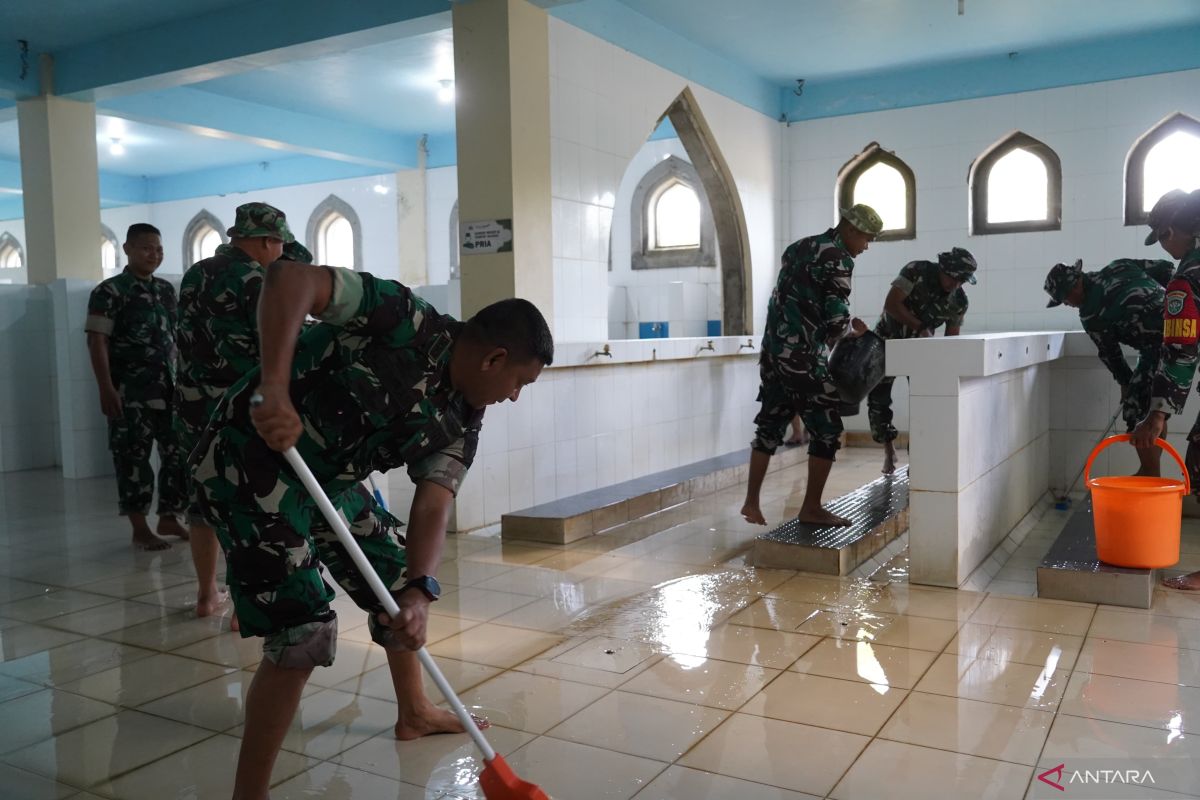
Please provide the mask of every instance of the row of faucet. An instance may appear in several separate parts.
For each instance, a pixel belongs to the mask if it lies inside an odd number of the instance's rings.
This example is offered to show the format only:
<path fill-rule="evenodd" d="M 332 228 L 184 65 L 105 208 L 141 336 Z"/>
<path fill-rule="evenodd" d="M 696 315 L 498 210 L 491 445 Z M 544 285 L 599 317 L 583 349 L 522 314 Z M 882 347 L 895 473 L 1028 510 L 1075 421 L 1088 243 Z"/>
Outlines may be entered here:
<path fill-rule="evenodd" d="M 604 357 L 613 358 L 610 344 L 606 343 L 601 350 L 594 352 L 592 358 Z M 708 340 L 706 345 L 698 348 L 697 355 L 702 352 L 707 351 L 715 352 L 714 340 Z M 752 339 L 748 339 L 746 343 L 739 345 L 738 350 L 739 354 L 744 349 L 754 350 L 754 345 Z"/>

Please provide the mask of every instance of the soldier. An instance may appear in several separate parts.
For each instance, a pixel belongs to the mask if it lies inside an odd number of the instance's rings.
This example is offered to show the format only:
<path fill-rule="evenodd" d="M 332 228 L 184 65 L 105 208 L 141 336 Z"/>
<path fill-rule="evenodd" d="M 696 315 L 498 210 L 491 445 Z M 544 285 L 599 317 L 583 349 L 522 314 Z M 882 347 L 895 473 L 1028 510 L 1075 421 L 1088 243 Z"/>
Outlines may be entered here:
<path fill-rule="evenodd" d="M 1073 265 L 1057 264 L 1047 274 L 1044 289 L 1050 297 L 1047 308 L 1063 304 L 1078 309 L 1081 324 L 1096 345 L 1101 360 L 1121 387 L 1121 413 L 1128 431 L 1132 431 L 1150 410 L 1151 385 L 1161 357 L 1164 290 L 1174 270 L 1174 264 L 1165 260 L 1118 259 L 1096 272 L 1084 273 L 1080 261 Z M 1137 475 L 1160 476 L 1161 449 L 1153 447 L 1138 449 L 1140 465 Z M 1139 351 L 1136 368 L 1131 370 L 1121 349 L 1122 344 Z"/>
<path fill-rule="evenodd" d="M 258 364 L 259 354 L 256 315 L 266 265 L 280 258 L 291 247 L 293 259 L 311 261 L 311 255 L 295 240 L 282 211 L 264 203 L 247 203 L 236 208 L 234 225 L 226 231 L 232 241 L 219 247 L 214 256 L 196 263 L 185 274 L 181 284 L 178 340 L 180 352 L 176 423 L 178 440 L 184 454 L 190 454 L 217 404 L 228 388 Z M 218 546 L 216 535 L 200 514 L 192 491 L 188 513 L 191 530 L 191 548 L 198 579 L 196 615 L 202 617 L 212 614 L 222 600 L 216 581 Z M 236 613 L 231 620 L 232 629 L 238 630 Z"/>
<path fill-rule="evenodd" d="M 837 226 L 823 233 L 796 241 L 785 250 L 777 283 L 770 299 L 760 358 L 760 413 L 755 417 L 756 435 L 753 441 L 746 499 L 741 513 L 748 522 L 766 525 L 760 506 L 760 489 L 771 457 L 782 442 L 787 425 L 798 412 L 809 435 L 809 467 L 805 497 L 798 516 L 799 521 L 819 525 L 848 525 L 850 521 L 821 508 L 821 497 L 840 443 L 843 428 L 838 409 L 837 389 L 829 382 L 827 359 L 829 347 L 844 335 L 859 336 L 867 330 L 862 320 L 850 318 L 848 303 L 855 258 L 867 249 L 871 240 L 882 230 L 882 220 L 872 208 L 860 203 L 844 211 Z"/>
<path fill-rule="evenodd" d="M 968 299 L 962 287 L 964 282 L 975 284 L 976 260 L 966 249 L 956 247 L 938 255 L 938 262 L 916 261 L 906 264 L 892 283 L 874 332 L 883 339 L 902 339 L 932 336 L 939 326 L 945 325 L 945 336 L 957 336 L 960 332 L 968 306 Z M 896 457 L 894 442 L 898 434 L 892 423 L 892 390 L 895 377 L 884 377 L 868 396 L 868 414 L 873 440 L 884 445 L 885 455 L 882 473 L 891 474 L 895 471 Z"/>
<path fill-rule="evenodd" d="M 1166 251 L 1180 262 L 1173 278 L 1166 289 L 1163 317 L 1163 342 L 1161 363 L 1153 378 L 1150 411 L 1133 432 L 1133 445 L 1140 448 L 1149 447 L 1164 432 L 1169 414 L 1182 412 L 1200 359 L 1200 189 L 1187 194 L 1177 190 L 1162 196 L 1148 217 L 1152 233 L 1146 239 L 1147 246 L 1158 241 Z M 1194 495 L 1200 493 L 1200 414 L 1189 432 L 1185 460 Z M 1200 590 L 1200 571 L 1163 580 L 1164 585 L 1178 589 Z"/>
<path fill-rule="evenodd" d="M 151 445 L 157 442 L 160 464 L 158 479 L 158 534 L 188 539 L 188 532 L 175 517 L 186 509 L 186 453 L 178 448 L 172 429 L 173 398 L 176 362 L 175 330 L 177 309 L 175 291 L 170 282 L 153 276 L 164 258 L 160 232 L 153 225 L 139 223 L 129 226 L 123 248 L 129 262 L 123 272 L 100 283 L 90 294 L 85 328 L 89 353 L 99 390 L 101 409 L 109 421 L 109 444 L 117 477 L 119 513 L 130 518 L 133 545 L 144 550 L 164 550 L 171 545 L 151 530 L 146 521 L 153 497 L 155 477 L 150 462 Z"/>
<path fill-rule="evenodd" d="M 238 381 L 221 400 L 193 455 L 198 504 L 219 538 L 227 559 L 229 584 L 244 636 L 264 636 L 264 655 L 249 692 L 234 797 L 265 798 L 273 764 L 312 668 L 332 664 L 336 642 L 336 616 L 328 604 L 334 595 L 318 573 L 322 562 L 368 616 L 372 639 L 386 648 L 400 711 L 394 733 L 399 740 L 461 728 L 453 714 L 432 705 L 424 695 L 415 650 L 424 643 L 428 606 L 441 591 L 433 575 L 439 562 L 453 498 L 473 460 L 485 407 L 506 399 L 514 401 L 553 359 L 553 340 L 542 314 L 529 302 L 511 298 L 486 307 L 465 324 L 441 314 L 400 284 L 347 269 L 278 262 L 268 268 L 259 306 L 261 368 Z M 303 487 L 278 452 L 294 444 L 335 502 L 373 471 L 405 466 L 416 487 L 406 540 L 384 527 L 357 538 L 383 581 L 394 593 L 402 613 L 389 619 Z M 325 321 L 295 338 L 307 313 Z M 258 391 L 263 403 L 251 413 L 249 400 Z"/>

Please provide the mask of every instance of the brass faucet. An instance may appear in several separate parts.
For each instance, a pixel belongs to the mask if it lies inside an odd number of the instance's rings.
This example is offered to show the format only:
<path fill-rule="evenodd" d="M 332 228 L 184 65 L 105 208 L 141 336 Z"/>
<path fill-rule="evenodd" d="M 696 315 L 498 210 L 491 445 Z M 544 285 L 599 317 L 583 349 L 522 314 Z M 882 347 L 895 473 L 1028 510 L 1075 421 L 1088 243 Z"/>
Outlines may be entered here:
<path fill-rule="evenodd" d="M 752 339 L 748 339 L 746 343 L 739 346 L 738 350 L 739 352 L 743 349 L 748 348 L 752 350 L 754 349 L 754 345 Z"/>
<path fill-rule="evenodd" d="M 601 351 L 596 351 L 593 355 L 593 357 L 604 357 L 613 358 L 613 356 L 610 349 L 610 345 L 606 343 Z"/>
<path fill-rule="evenodd" d="M 699 348 L 697 354 L 706 350 L 715 352 L 715 348 L 712 340 L 708 340 L 707 345 Z"/>

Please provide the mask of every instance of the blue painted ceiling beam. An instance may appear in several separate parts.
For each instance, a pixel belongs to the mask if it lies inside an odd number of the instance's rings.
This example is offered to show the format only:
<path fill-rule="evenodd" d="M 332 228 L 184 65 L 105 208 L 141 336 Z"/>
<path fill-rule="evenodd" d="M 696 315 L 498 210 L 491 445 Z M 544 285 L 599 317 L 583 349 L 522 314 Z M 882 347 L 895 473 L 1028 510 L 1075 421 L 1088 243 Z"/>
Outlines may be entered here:
<path fill-rule="evenodd" d="M 415 166 L 415 138 L 307 114 L 269 107 L 188 87 L 179 88 L 113 98 L 99 104 L 98 112 L 141 122 L 174 128 L 217 138 L 232 139 L 286 152 L 355 163 L 383 170 Z"/>
<path fill-rule="evenodd" d="M 55 93 L 85 99 L 184 85 L 300 58 L 314 58 L 344 50 L 449 27 L 450 0 L 356 0 L 352 3 L 323 0 L 261 0 L 122 34 L 55 53 Z"/>

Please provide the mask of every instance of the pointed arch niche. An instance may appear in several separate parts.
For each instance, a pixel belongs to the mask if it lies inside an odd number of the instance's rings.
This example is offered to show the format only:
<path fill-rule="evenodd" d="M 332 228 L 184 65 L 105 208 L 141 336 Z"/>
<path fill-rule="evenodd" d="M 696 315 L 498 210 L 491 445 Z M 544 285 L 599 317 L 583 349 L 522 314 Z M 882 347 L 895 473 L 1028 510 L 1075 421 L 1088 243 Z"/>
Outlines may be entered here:
<path fill-rule="evenodd" d="M 1141 225 L 1147 222 L 1149 209 L 1164 192 L 1176 187 L 1188 191 L 1197 188 L 1200 159 L 1200 121 L 1178 111 L 1163 119 L 1136 140 L 1127 155 L 1125 165 L 1124 224 L 1129 225 Z M 1167 167 L 1172 162 L 1175 168 Z"/>
<path fill-rule="evenodd" d="M 969 192 L 969 222 L 971 235 L 1057 230 L 1061 229 L 1062 183 L 1061 162 L 1054 150 L 1044 143 L 1020 131 L 1012 131 L 982 152 L 971 165 L 968 176 Z"/>
<path fill-rule="evenodd" d="M 882 216 L 884 228 L 874 241 L 910 240 L 916 238 L 916 204 L 915 175 L 909 166 L 893 152 L 885 150 L 876 142 L 871 142 L 839 170 L 837 181 L 838 209 L 848 208 L 857 203 L 871 205 Z"/>
<path fill-rule="evenodd" d="M 182 244 L 182 267 L 185 272 L 193 264 L 212 254 L 204 252 L 206 237 L 211 242 L 213 232 L 219 237 L 221 243 L 228 243 L 228 238 L 225 227 L 215 215 L 205 209 L 197 213 L 189 222 L 185 228 Z"/>
<path fill-rule="evenodd" d="M 306 230 L 306 241 L 314 254 L 316 263 L 348 267 L 361 271 L 363 267 L 362 240 L 362 230 L 358 215 L 348 203 L 335 195 L 331 194 L 316 207 L 309 218 Z M 338 230 L 333 226 L 341 225 L 343 221 L 349 226 L 353 264 L 340 263 L 345 257 L 333 252 L 333 234 Z"/>
<path fill-rule="evenodd" d="M 721 273 L 723 335 L 749 335 L 752 323 L 751 256 L 745 215 L 732 173 L 690 88 L 685 87 L 664 114 L 676 131 L 698 177 L 715 225 Z"/>

